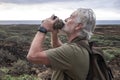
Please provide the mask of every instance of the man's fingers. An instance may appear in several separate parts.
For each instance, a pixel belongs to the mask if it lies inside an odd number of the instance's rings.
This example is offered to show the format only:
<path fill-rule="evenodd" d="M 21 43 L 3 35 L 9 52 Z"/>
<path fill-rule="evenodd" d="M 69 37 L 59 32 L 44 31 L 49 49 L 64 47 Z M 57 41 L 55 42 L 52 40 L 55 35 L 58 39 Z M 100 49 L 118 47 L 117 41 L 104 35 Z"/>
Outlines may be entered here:
<path fill-rule="evenodd" d="M 55 21 L 59 20 L 58 16 L 55 20 L 54 18 L 54 22 L 57 22 Z"/>
<path fill-rule="evenodd" d="M 59 18 L 53 14 L 51 17 L 52 20 L 56 20 L 54 19 Z"/>
<path fill-rule="evenodd" d="M 50 18 L 54 20 L 55 15 L 53 14 Z"/>
<path fill-rule="evenodd" d="M 59 18 L 53 14 L 51 17 L 47 18 L 44 20 L 42 20 L 42 24 L 44 22 L 51 22 L 53 25 L 57 20 L 58 22 Z"/>
<path fill-rule="evenodd" d="M 57 22 L 55 21 L 59 20 L 59 18 L 53 14 L 50 18 L 51 18 L 53 22 Z"/>

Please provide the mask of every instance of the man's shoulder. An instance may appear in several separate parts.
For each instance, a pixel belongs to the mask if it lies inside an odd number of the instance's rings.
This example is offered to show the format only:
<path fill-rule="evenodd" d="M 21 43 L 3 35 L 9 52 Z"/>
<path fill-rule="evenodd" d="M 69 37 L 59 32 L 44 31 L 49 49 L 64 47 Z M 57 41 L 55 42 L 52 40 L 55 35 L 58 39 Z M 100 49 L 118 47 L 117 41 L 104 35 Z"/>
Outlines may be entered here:
<path fill-rule="evenodd" d="M 82 46 L 78 46 L 77 43 L 66 43 L 62 45 L 64 46 L 62 47 L 70 48 L 74 49 L 75 48 L 79 49 L 83 47 Z"/>
<path fill-rule="evenodd" d="M 65 43 L 60 46 L 61 47 L 54 48 L 47 50 L 46 49 L 46 53 L 50 55 L 50 56 L 53 55 L 64 55 L 64 56 L 69 54 L 70 55 L 74 54 L 75 48 L 78 46 L 74 43 Z"/>
<path fill-rule="evenodd" d="M 65 50 L 70 51 L 76 48 L 78 48 L 77 44 L 75 43 L 67 43 L 63 44 L 62 46 L 59 46 L 61 47 L 57 49 L 61 49 Z"/>
<path fill-rule="evenodd" d="M 74 46 L 74 47 L 78 45 L 75 43 L 66 43 L 61 46 L 67 46 L 71 47 Z"/>

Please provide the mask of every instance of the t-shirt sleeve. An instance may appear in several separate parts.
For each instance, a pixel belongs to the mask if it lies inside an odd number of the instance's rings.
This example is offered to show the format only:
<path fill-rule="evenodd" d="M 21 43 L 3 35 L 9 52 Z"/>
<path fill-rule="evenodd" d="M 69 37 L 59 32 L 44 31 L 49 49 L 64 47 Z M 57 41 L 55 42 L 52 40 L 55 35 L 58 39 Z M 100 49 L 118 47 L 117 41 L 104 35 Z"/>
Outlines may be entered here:
<path fill-rule="evenodd" d="M 45 51 L 50 61 L 51 65 L 53 69 L 63 69 L 61 70 L 69 69 L 71 67 L 71 63 L 69 62 L 71 62 L 70 57 L 71 57 L 73 53 L 72 49 L 69 45 L 65 44 L 57 48 L 51 49 Z"/>

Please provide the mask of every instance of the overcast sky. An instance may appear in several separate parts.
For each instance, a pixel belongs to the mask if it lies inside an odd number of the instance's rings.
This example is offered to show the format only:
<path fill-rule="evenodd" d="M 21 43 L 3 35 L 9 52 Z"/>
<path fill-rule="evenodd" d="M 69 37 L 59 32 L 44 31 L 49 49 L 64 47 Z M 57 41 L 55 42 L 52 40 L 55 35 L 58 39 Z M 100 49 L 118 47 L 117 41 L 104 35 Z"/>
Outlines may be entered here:
<path fill-rule="evenodd" d="M 69 16 L 72 12 L 78 8 L 82 7 L 83 8 L 92 8 L 96 15 L 97 20 L 120 20 L 120 0 L 58 0 L 60 1 L 56 0 L 0 0 L 0 20 L 41 20 L 46 18 L 52 15 L 53 14 L 54 14 L 61 18 L 61 19 L 65 19 L 65 18 L 69 17 Z"/>

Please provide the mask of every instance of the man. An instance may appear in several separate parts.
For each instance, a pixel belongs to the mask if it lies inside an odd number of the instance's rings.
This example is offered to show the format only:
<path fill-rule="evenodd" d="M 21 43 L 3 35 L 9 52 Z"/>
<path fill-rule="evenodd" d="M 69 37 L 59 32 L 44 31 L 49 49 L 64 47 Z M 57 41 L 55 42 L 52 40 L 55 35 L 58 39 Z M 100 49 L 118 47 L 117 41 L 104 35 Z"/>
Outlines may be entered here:
<path fill-rule="evenodd" d="M 87 43 L 88 41 L 91 37 L 92 33 L 94 30 L 95 25 L 95 21 L 96 21 L 94 13 L 91 9 L 80 8 L 78 9 L 72 13 L 70 17 L 68 17 L 65 21 L 65 26 L 61 29 L 67 34 L 68 42 L 69 43 L 64 44 L 58 39 L 57 35 L 58 31 L 53 29 L 53 25 L 58 18 L 57 17 L 54 21 L 53 18 L 53 16 L 44 20 L 44 22 L 42 22 L 40 30 L 37 32 L 34 38 L 30 48 L 29 52 L 27 56 L 27 59 L 32 62 L 38 64 L 42 64 L 49 65 L 52 67 L 53 71 L 52 80 L 85 80 L 87 76 L 89 68 L 89 54 L 87 50 L 81 46 L 82 47 L 78 47 L 76 43 L 78 41 L 83 40 Z M 47 50 L 43 50 L 43 43 L 45 39 L 46 32 L 51 32 L 51 40 L 52 46 L 55 48 Z"/>

